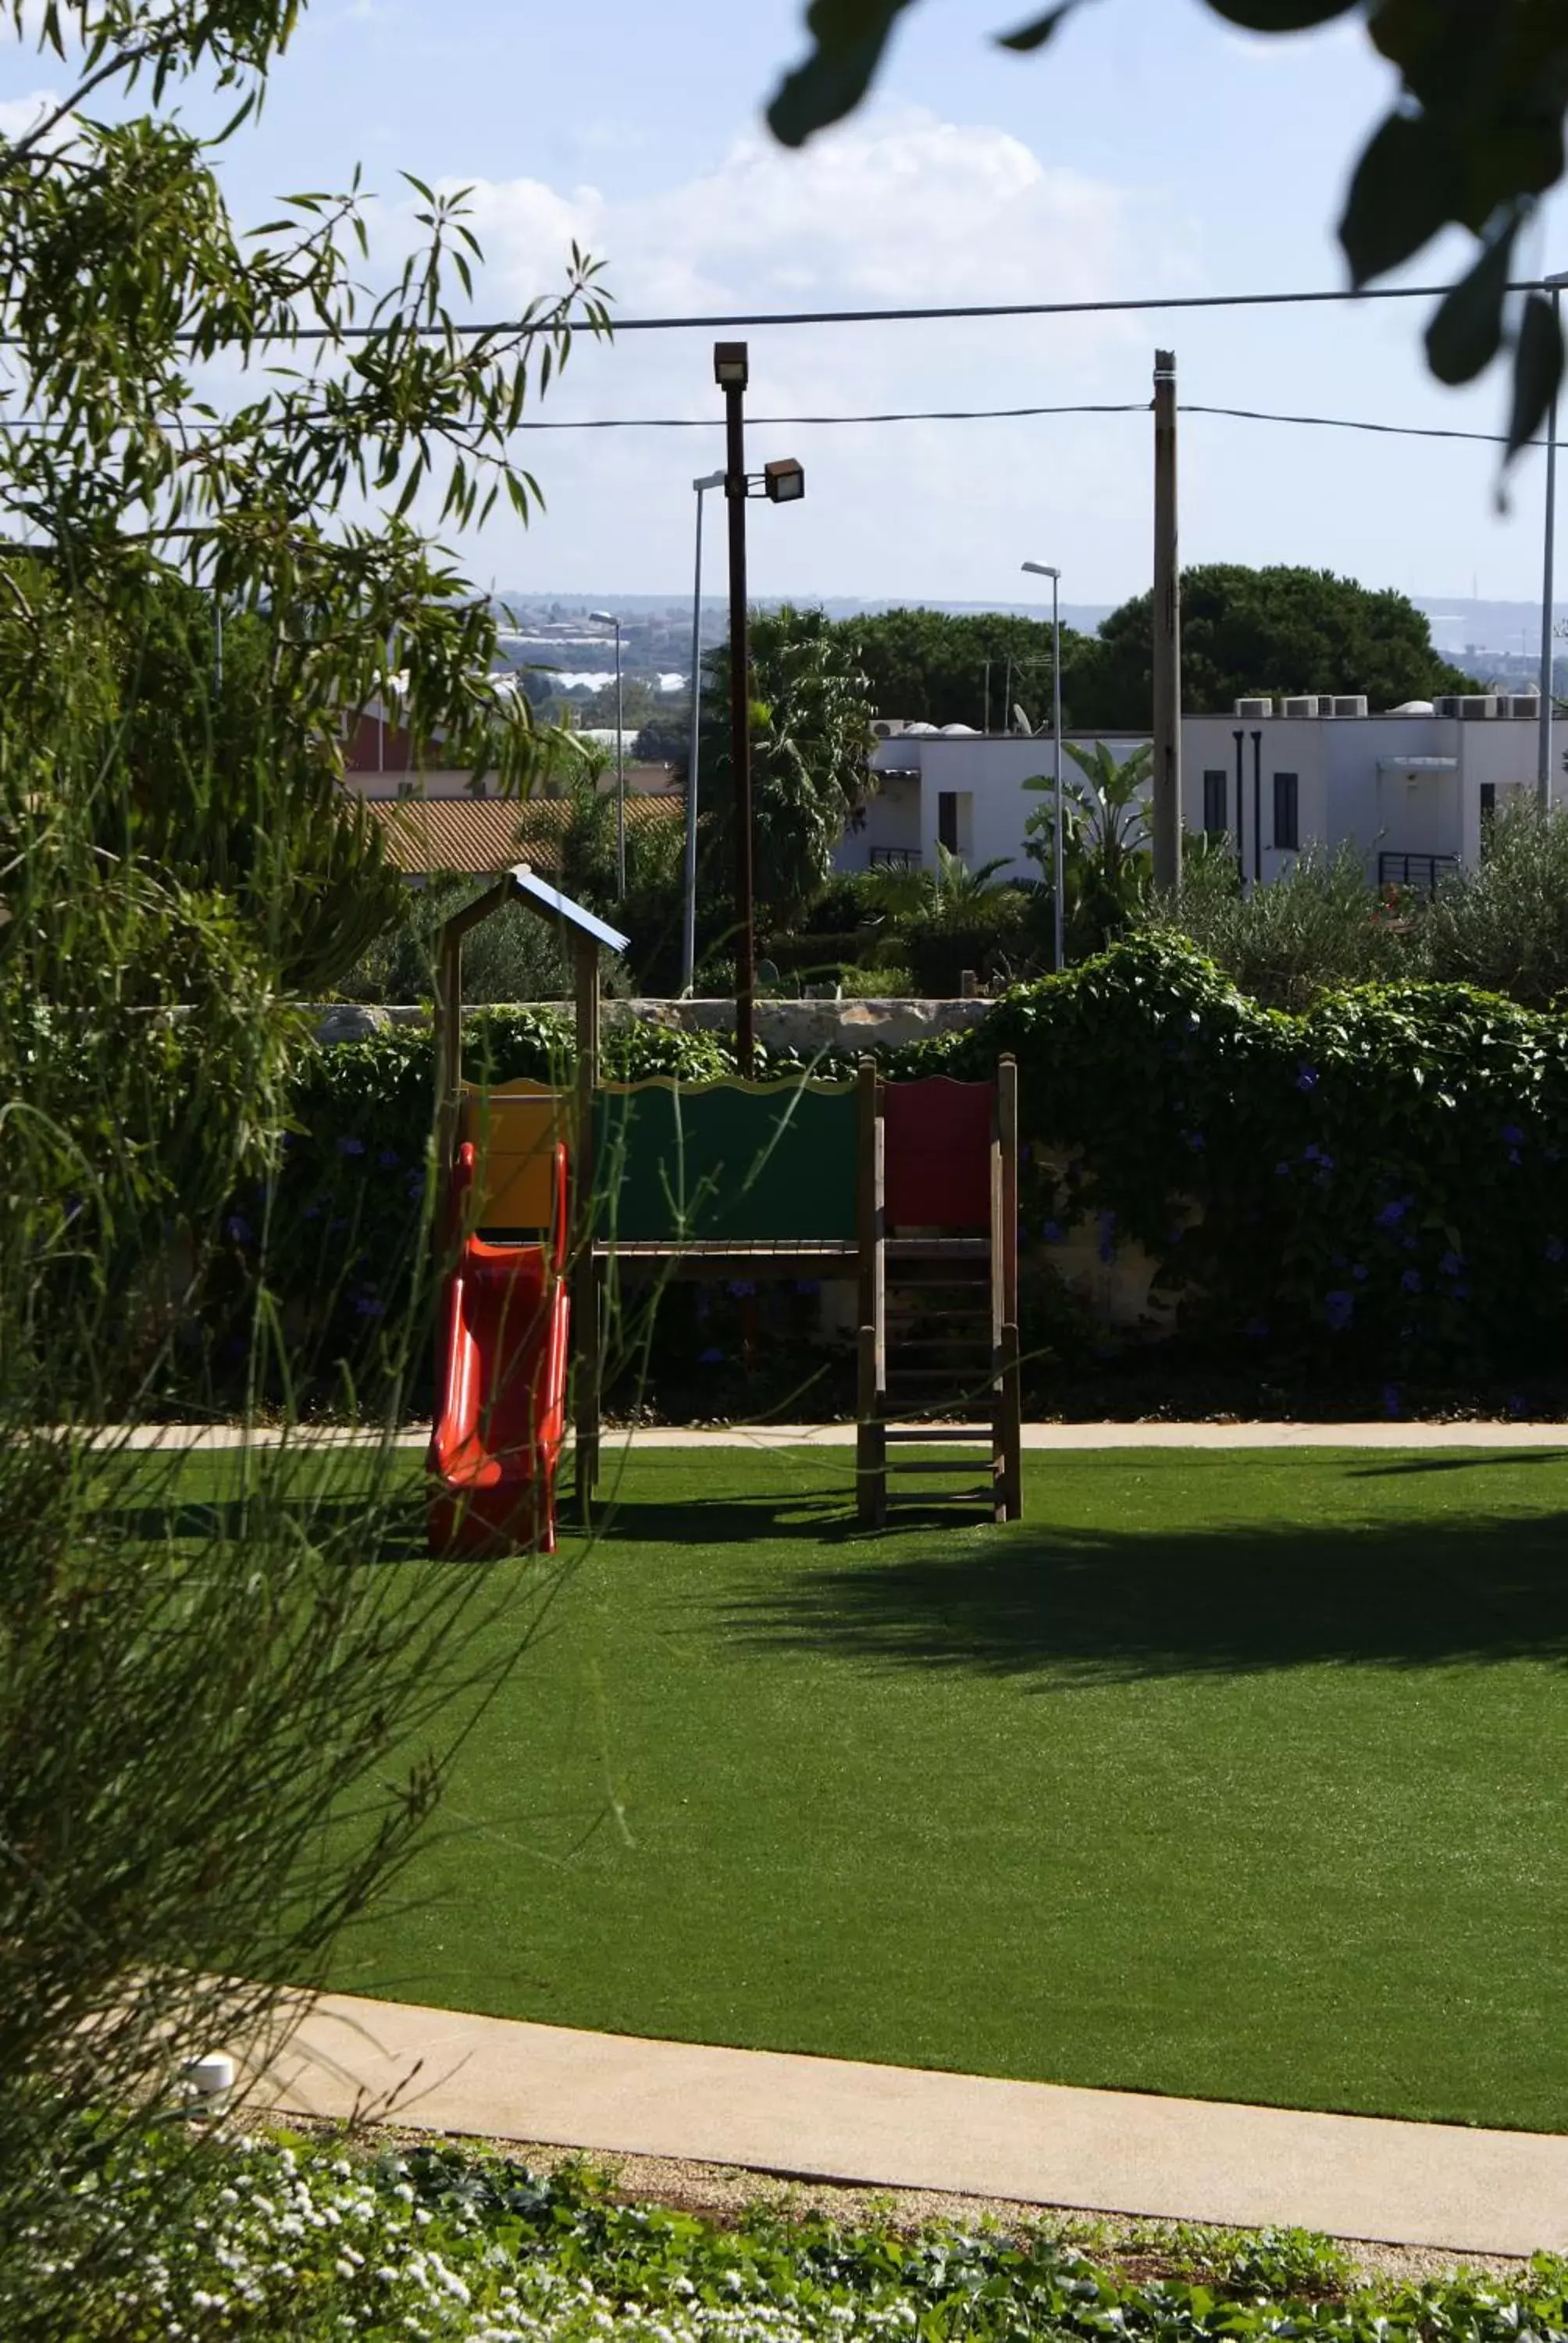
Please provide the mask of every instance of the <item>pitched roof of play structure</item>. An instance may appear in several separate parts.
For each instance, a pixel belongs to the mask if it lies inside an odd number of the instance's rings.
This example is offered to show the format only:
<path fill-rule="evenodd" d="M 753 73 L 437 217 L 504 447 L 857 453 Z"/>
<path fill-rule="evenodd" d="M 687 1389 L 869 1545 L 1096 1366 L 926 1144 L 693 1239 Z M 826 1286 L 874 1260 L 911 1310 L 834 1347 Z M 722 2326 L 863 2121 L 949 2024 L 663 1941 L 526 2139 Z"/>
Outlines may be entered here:
<path fill-rule="evenodd" d="M 624 952 L 628 947 L 630 939 L 614 928 L 532 870 L 521 861 L 498 876 L 509 881 L 518 896 L 549 916 L 559 920 L 564 925 L 613 952 Z"/>

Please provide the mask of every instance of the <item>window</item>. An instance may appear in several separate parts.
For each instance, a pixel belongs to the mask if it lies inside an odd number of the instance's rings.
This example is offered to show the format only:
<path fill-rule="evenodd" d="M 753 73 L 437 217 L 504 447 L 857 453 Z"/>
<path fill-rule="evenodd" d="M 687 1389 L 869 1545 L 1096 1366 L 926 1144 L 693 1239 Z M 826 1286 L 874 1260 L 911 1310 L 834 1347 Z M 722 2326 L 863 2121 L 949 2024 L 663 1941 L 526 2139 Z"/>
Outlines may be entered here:
<path fill-rule="evenodd" d="M 1227 830 L 1227 772 L 1222 769 L 1205 769 L 1203 776 L 1203 830 L 1210 836 L 1223 835 Z"/>
<path fill-rule="evenodd" d="M 958 827 L 958 793 L 954 791 L 939 791 L 938 796 L 938 838 L 940 844 L 950 855 L 959 852 Z"/>
<path fill-rule="evenodd" d="M 1299 781 L 1296 773 L 1276 772 L 1273 776 L 1273 845 L 1275 850 L 1296 850 L 1299 847 Z"/>

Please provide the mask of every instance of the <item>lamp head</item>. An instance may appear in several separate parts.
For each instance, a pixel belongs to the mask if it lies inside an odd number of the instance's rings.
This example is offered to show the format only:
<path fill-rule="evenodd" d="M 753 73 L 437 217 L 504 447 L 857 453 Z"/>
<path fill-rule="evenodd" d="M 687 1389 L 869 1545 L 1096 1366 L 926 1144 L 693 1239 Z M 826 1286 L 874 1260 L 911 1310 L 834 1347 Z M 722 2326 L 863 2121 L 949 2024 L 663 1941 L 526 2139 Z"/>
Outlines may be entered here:
<path fill-rule="evenodd" d="M 1060 570 L 1055 567 L 1027 560 L 1020 565 L 1024 572 L 1040 575 L 1060 581 Z"/>
<path fill-rule="evenodd" d="M 588 614 L 591 622 L 610 626 L 618 628 L 620 621 L 614 615 L 605 611 L 592 610 Z"/>
<path fill-rule="evenodd" d="M 749 346 L 744 342 L 719 342 L 714 347 L 715 380 L 720 387 L 745 389 L 749 380 Z"/>
<path fill-rule="evenodd" d="M 797 458 L 786 458 L 768 462 L 764 467 L 765 492 L 769 499 L 777 503 L 799 500 L 805 495 L 805 478 L 803 468 Z"/>

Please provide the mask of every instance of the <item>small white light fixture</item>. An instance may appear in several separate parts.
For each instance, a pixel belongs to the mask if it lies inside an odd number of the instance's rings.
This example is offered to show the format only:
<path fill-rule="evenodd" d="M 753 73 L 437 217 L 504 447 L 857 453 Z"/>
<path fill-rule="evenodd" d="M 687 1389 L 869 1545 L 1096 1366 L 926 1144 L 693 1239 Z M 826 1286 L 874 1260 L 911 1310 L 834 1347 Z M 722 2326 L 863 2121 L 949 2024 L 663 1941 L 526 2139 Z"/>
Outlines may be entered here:
<path fill-rule="evenodd" d="M 764 467 L 765 493 L 769 500 L 778 503 L 799 500 L 805 496 L 805 478 L 803 468 L 796 458 L 783 458 L 766 463 Z"/>
<path fill-rule="evenodd" d="M 727 388 L 746 388 L 749 379 L 749 346 L 744 342 L 719 342 L 714 347 L 715 382 Z"/>

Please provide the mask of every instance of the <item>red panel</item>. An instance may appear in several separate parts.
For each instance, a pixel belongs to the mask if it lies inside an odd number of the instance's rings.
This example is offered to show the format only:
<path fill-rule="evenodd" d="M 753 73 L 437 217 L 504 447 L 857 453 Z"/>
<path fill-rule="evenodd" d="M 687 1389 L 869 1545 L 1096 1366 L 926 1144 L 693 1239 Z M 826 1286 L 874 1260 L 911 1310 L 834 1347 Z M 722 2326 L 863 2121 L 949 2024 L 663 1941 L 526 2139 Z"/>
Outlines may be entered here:
<path fill-rule="evenodd" d="M 940 1077 L 908 1082 L 890 1082 L 883 1091 L 886 1219 L 892 1227 L 930 1227 L 950 1232 L 987 1229 L 990 1220 L 990 1151 L 996 1096 L 994 1084 L 961 1082 Z"/>

